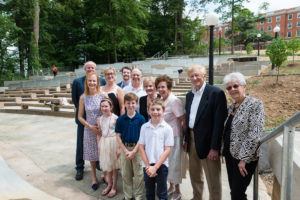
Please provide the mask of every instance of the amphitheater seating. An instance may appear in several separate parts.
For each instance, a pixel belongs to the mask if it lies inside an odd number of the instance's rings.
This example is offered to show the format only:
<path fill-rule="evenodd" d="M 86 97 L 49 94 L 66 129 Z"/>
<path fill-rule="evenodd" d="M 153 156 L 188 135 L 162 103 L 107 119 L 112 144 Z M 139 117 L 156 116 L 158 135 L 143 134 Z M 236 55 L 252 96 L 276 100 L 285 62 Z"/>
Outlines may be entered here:
<path fill-rule="evenodd" d="M 35 107 L 46 108 L 50 108 L 52 112 L 57 112 L 61 109 L 59 108 L 72 109 L 75 111 L 75 109 L 74 105 L 58 105 L 52 104 L 38 103 L 34 102 L 36 103 L 21 103 L 21 108 L 24 109 L 28 109 L 30 107 Z"/>
<path fill-rule="evenodd" d="M 22 98 L 20 97 L 0 97 L 0 102 L 10 102 L 21 103 L 22 102 Z"/>

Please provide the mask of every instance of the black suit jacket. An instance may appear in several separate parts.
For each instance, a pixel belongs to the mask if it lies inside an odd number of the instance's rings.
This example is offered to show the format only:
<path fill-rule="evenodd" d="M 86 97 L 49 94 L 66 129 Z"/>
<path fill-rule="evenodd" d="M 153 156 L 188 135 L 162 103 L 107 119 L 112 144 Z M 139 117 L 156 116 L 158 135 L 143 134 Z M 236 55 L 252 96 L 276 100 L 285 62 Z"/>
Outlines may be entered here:
<path fill-rule="evenodd" d="M 139 102 L 139 113 L 144 116 L 144 117 L 147 123 L 150 119 L 150 117 L 148 113 L 147 103 L 147 99 L 148 95 L 147 95 L 140 97 Z M 161 98 L 162 97 L 158 94 L 157 93 L 157 98 Z"/>
<path fill-rule="evenodd" d="M 227 115 L 227 105 L 226 98 L 224 92 L 220 88 L 207 84 L 206 84 L 198 109 L 193 130 L 194 134 L 195 145 L 197 153 L 200 159 L 206 158 L 211 148 L 212 149 L 220 151 L 225 119 Z M 190 134 L 189 122 L 191 106 L 193 100 L 194 94 L 190 91 L 186 96 L 186 119 L 187 133 L 185 136 L 185 140 L 187 143 L 188 150 L 189 150 Z"/>

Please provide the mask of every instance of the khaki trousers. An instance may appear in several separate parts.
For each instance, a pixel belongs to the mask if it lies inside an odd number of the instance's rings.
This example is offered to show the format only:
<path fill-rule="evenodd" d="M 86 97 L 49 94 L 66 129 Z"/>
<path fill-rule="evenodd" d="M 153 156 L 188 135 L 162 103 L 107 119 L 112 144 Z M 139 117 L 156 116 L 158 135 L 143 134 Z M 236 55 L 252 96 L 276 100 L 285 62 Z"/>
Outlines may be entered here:
<path fill-rule="evenodd" d="M 190 142 L 189 161 L 189 165 L 190 177 L 193 190 L 193 200 L 203 200 L 204 198 L 204 182 L 203 171 L 204 169 L 206 179 L 207 181 L 209 193 L 209 200 L 221 200 L 222 198 L 221 174 L 221 164 L 220 159 L 216 160 L 211 160 L 207 158 L 205 159 L 200 159 L 197 154 L 195 146 L 194 135 L 193 131 L 192 133 L 191 131 Z"/>
<path fill-rule="evenodd" d="M 121 151 L 121 168 L 122 176 L 123 190 L 125 198 L 127 200 L 134 198 L 136 199 L 134 200 L 141 200 L 145 199 L 144 194 L 144 187 L 145 189 L 144 182 L 144 177 L 142 165 L 142 162 L 139 151 L 135 154 L 135 156 L 133 160 L 127 160 L 125 155 L 123 151 Z M 134 147 L 126 147 L 127 149 L 131 151 Z"/>

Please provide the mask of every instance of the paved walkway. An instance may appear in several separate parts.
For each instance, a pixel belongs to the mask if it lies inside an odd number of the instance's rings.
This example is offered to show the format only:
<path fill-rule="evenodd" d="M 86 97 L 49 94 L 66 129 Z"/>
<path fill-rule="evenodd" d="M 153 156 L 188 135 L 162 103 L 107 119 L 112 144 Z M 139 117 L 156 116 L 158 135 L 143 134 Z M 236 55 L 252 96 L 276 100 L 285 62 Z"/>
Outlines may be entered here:
<path fill-rule="evenodd" d="M 101 184 L 99 189 L 95 192 L 90 188 L 91 178 L 90 166 L 87 162 L 83 181 L 74 181 L 75 172 L 74 167 L 76 135 L 76 127 L 74 119 L 48 116 L 14 114 L 0 113 L 0 156 L 3 160 L 0 159 L 0 199 L 18 198 L 39 199 L 51 199 L 55 198 L 60 199 L 84 200 L 106 199 L 100 196 L 100 192 L 104 189 L 105 185 Z M 183 180 L 182 188 L 183 200 L 187 200 L 192 198 L 192 191 L 189 177 Z M 225 200 L 230 199 L 228 184 L 225 165 L 222 166 L 223 198 Z M 36 197 L 34 192 L 31 193 L 19 192 L 26 187 L 35 189 L 42 194 L 49 195 L 49 197 Z M 260 200 L 266 200 L 271 198 L 266 194 L 264 185 L 260 180 Z M 123 198 L 120 177 L 118 186 L 119 194 L 113 199 L 120 200 Z M 252 199 L 252 186 L 250 186 L 247 192 L 249 199 Z M 2 179 L 2 173 L 9 174 L 6 179 Z M 18 192 L 21 196 L 13 196 Z M 98 176 L 100 175 L 98 170 Z"/>

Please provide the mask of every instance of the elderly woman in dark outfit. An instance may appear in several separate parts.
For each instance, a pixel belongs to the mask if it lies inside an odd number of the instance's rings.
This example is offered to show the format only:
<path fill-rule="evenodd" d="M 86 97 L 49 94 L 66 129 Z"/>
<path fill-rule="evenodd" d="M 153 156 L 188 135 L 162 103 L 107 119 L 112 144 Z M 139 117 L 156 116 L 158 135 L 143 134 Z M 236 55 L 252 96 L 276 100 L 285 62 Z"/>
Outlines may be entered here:
<path fill-rule="evenodd" d="M 231 200 L 246 200 L 247 198 L 245 193 L 247 188 L 251 181 L 251 179 L 257 165 L 259 157 L 259 151 L 258 147 L 260 138 L 264 127 L 265 119 L 263 104 L 260 100 L 254 98 L 246 94 L 246 83 L 245 78 L 240 72 L 237 72 L 226 75 L 224 78 L 224 83 L 229 94 L 234 99 L 234 103 L 229 106 L 228 111 L 228 116 L 225 122 L 224 138 L 223 139 L 224 143 L 223 154 L 225 156 L 228 178 L 231 191 Z"/>
<path fill-rule="evenodd" d="M 155 79 L 152 77 L 146 77 L 145 79 L 144 77 L 143 84 L 144 90 L 146 91 L 147 95 L 141 97 L 139 101 L 139 112 L 144 116 L 146 121 L 149 121 L 150 119 L 150 117 L 148 113 L 148 105 L 152 99 L 156 98 L 160 98 L 160 96 L 161 95 L 157 94 L 155 84 Z"/>

